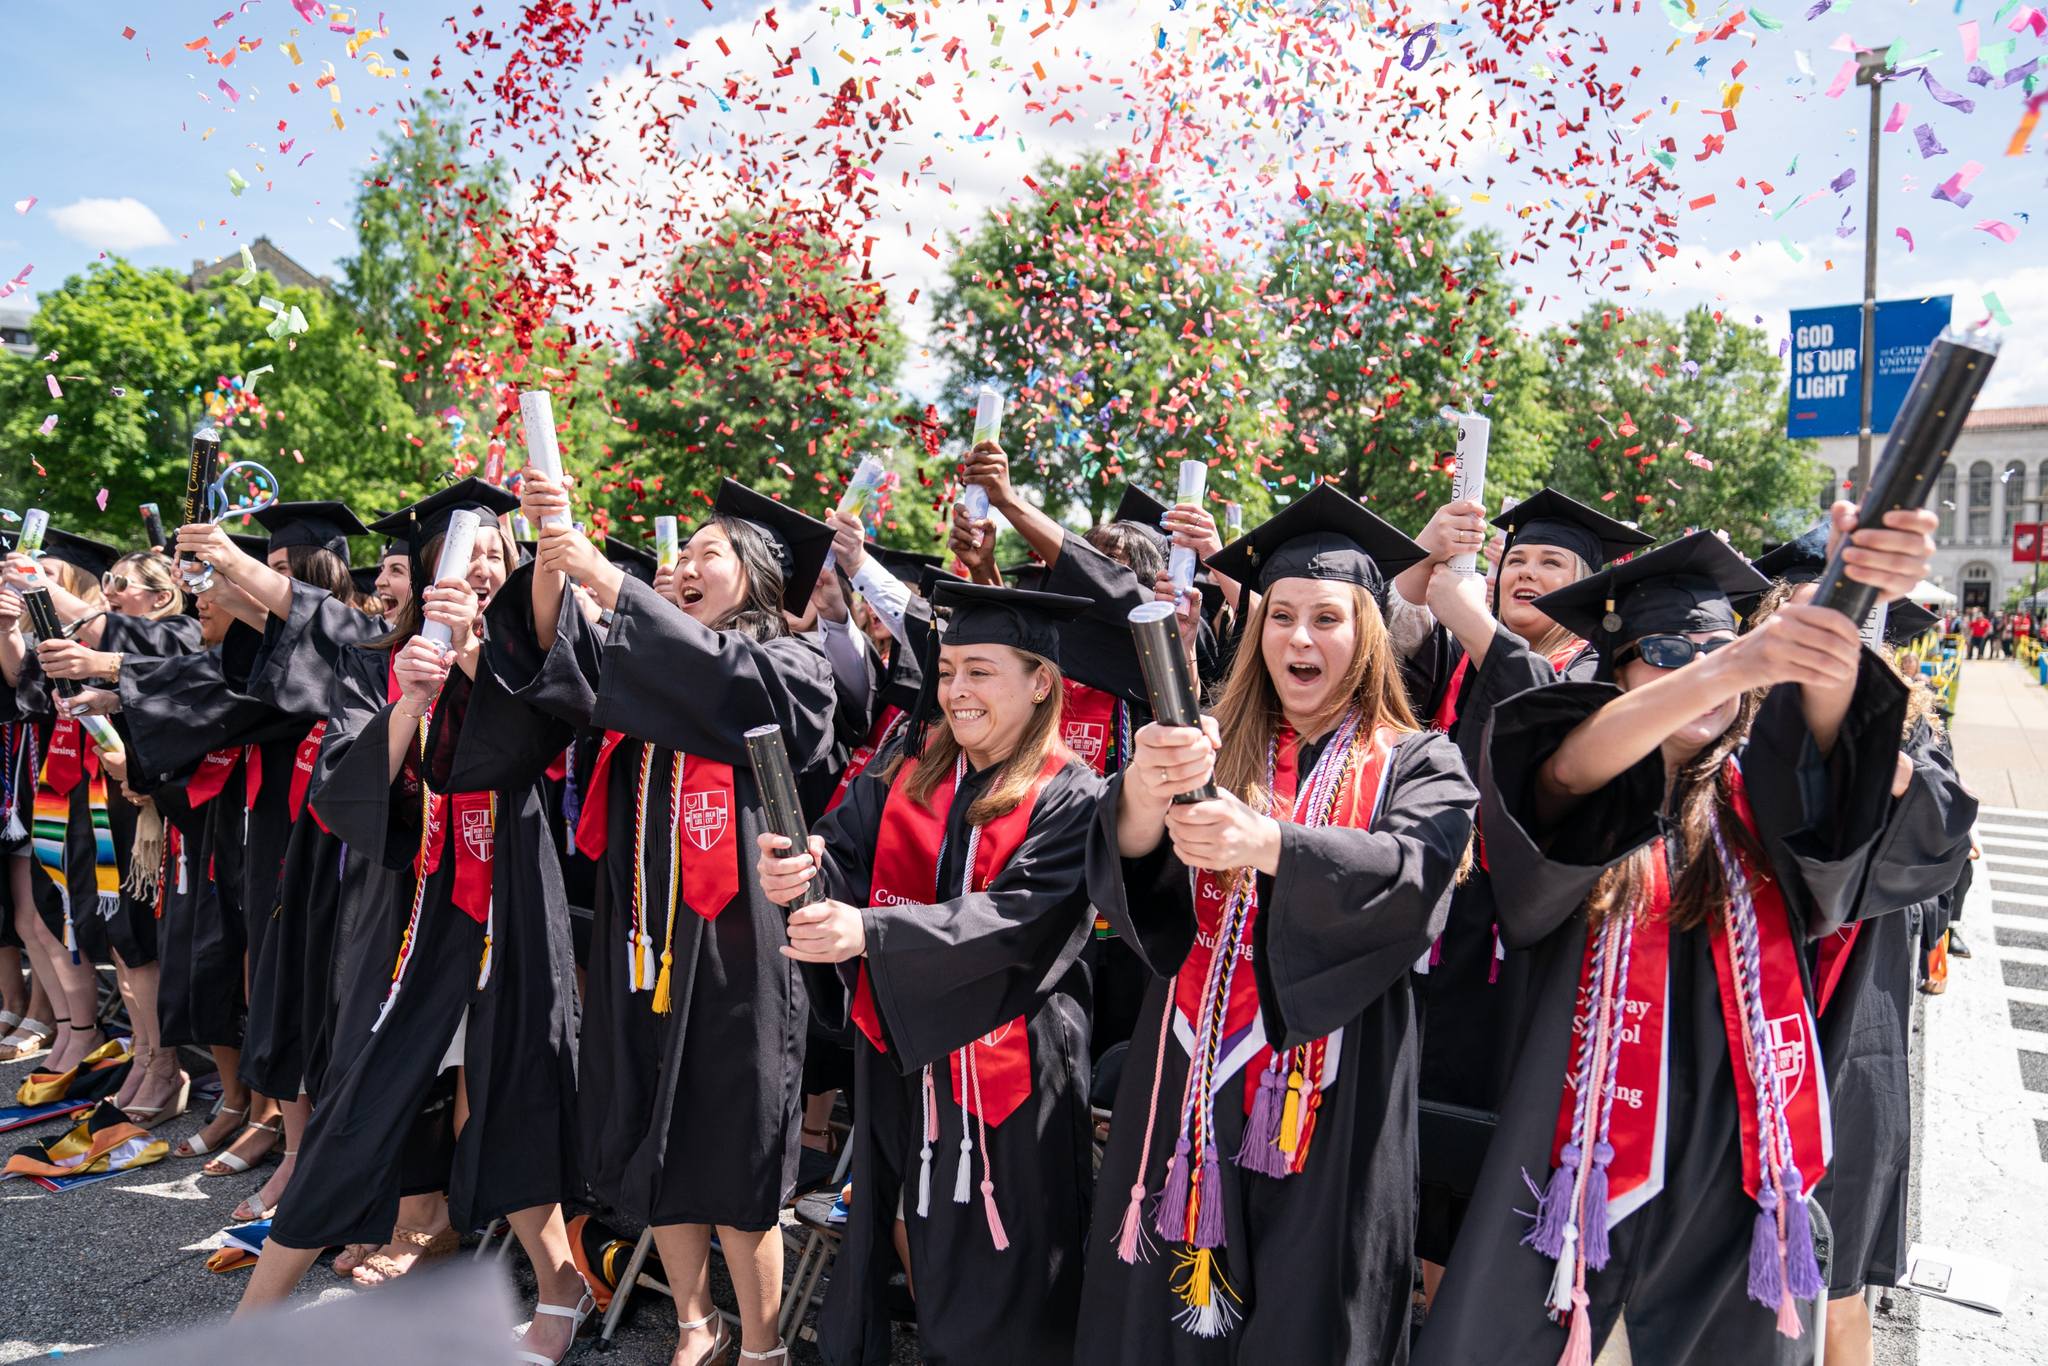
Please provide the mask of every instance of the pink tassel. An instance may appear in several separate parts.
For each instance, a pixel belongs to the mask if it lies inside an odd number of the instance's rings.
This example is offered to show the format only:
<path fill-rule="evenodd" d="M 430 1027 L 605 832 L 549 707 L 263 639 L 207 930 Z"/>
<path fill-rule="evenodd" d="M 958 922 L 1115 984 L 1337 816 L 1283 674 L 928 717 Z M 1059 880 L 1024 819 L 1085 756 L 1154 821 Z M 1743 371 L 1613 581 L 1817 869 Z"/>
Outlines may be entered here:
<path fill-rule="evenodd" d="M 1009 1248 L 1009 1241 L 998 1211 L 994 1195 L 995 1186 L 993 1180 L 985 1178 L 980 1183 L 986 1217 L 995 1249 L 1000 1252 Z"/>
<path fill-rule="evenodd" d="M 1592 1356 L 1590 1321 L 1587 1295 L 1583 1289 L 1575 1289 L 1572 1296 L 1572 1311 L 1566 1346 L 1557 1366 L 1591 1366 Z"/>
<path fill-rule="evenodd" d="M 1522 1241 L 1523 1245 L 1532 1247 L 1548 1259 L 1557 1260 L 1563 1253 L 1565 1228 L 1571 1221 L 1571 1208 L 1581 1152 L 1575 1144 L 1567 1144 L 1561 1149 L 1559 1166 L 1554 1170 L 1546 1186 L 1538 1195 L 1538 1209 L 1535 1221 Z"/>
<path fill-rule="evenodd" d="M 1825 1287 L 1815 1255 L 1809 1210 L 1803 1195 L 1803 1178 L 1796 1167 L 1787 1167 L 1780 1174 L 1781 1199 L 1786 1213 L 1786 1284 L 1791 1295 L 1797 1299 L 1815 1300 L 1824 1293 Z"/>
<path fill-rule="evenodd" d="M 1775 1214 L 1775 1194 L 1766 1187 L 1765 1197 L 1770 1203 L 1761 1208 L 1754 1222 L 1749 1260 L 1747 1292 L 1750 1299 L 1766 1307 L 1776 1307 L 1785 1295 L 1782 1259 L 1782 1245 L 1779 1239 Z"/>
<path fill-rule="evenodd" d="M 1183 1241 L 1185 1237 L 1186 1204 L 1190 1177 L 1189 1167 L 1190 1139 L 1183 1134 L 1177 1141 L 1174 1155 L 1170 1161 L 1155 1218 L 1154 1226 L 1159 1235 L 1169 1243 Z"/>
<path fill-rule="evenodd" d="M 1285 1156 L 1278 1146 L 1280 1125 L 1284 1104 L 1285 1083 L 1277 1068 L 1269 1066 L 1258 1078 L 1256 1097 L 1235 1162 L 1242 1169 L 1277 1178 L 1290 1174 Z"/>
<path fill-rule="evenodd" d="M 1116 1257 L 1127 1265 L 1134 1265 L 1149 1259 L 1150 1246 L 1143 1227 L 1142 1208 L 1145 1191 L 1144 1185 L 1134 1183 L 1122 1222 L 1116 1247 Z"/>
<path fill-rule="evenodd" d="M 1609 1260 L 1608 1165 L 1613 1156 L 1613 1149 L 1607 1143 L 1596 1143 L 1593 1150 L 1593 1162 L 1587 1173 L 1583 1209 L 1580 1221 L 1582 1245 L 1587 1267 L 1592 1270 L 1603 1270 Z"/>
<path fill-rule="evenodd" d="M 1803 1336 L 1803 1325 L 1798 1315 L 1796 1302 L 1789 1292 L 1781 1297 L 1778 1307 L 1777 1318 L 1777 1331 L 1785 1338 L 1796 1340 Z"/>
<path fill-rule="evenodd" d="M 1225 1245 L 1226 1239 L 1221 1183 L 1221 1164 L 1217 1149 L 1212 1142 L 1205 1144 L 1200 1172 L 1200 1195 L 1193 1246 L 1211 1249 Z"/>

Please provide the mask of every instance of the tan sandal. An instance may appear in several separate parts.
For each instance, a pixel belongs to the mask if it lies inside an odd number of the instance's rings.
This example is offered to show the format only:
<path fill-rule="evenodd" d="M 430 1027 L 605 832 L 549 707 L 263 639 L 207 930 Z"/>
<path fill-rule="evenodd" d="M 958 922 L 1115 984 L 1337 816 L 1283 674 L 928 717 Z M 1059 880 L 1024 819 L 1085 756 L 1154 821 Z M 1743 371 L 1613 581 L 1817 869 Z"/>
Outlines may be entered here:
<path fill-rule="evenodd" d="M 351 1243 L 333 1258 L 331 1265 L 336 1275 L 345 1278 L 351 1277 L 353 1271 L 379 1250 L 381 1244 L 361 1243 Z"/>
<path fill-rule="evenodd" d="M 427 1261 L 451 1255 L 459 1248 L 460 1236 L 451 1226 L 436 1234 L 400 1227 L 394 1231 L 390 1244 L 406 1244 L 420 1249 L 410 1265 L 401 1265 L 394 1256 L 379 1251 L 366 1259 L 351 1273 L 358 1283 L 372 1286 L 400 1278 Z"/>
<path fill-rule="evenodd" d="M 0 1062 L 22 1061 L 44 1054 L 54 1045 L 59 1025 L 54 1026 L 32 1018 L 21 1018 L 10 1030 L 4 1039 L 0 1039 Z"/>

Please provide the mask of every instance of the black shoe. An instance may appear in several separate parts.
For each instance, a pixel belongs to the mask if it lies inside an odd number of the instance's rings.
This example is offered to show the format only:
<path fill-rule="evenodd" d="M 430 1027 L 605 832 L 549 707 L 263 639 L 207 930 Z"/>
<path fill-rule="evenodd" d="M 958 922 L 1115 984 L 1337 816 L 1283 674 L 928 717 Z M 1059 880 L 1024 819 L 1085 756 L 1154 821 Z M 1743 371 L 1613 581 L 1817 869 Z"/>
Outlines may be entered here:
<path fill-rule="evenodd" d="M 1948 951 L 1953 958 L 1968 959 L 1972 957 L 1972 952 L 1960 934 L 1959 928 L 1952 925 L 1948 932 Z"/>

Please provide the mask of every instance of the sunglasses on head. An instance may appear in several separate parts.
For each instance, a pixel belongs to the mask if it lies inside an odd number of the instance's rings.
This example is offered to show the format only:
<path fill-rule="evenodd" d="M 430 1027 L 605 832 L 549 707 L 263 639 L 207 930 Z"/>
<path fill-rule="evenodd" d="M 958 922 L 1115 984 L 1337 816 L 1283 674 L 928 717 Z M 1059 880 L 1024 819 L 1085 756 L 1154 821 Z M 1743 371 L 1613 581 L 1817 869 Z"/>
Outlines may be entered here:
<path fill-rule="evenodd" d="M 1640 638 L 1622 652 L 1621 658 L 1625 660 L 1632 655 L 1657 669 L 1676 669 L 1732 643 L 1732 637 L 1698 642 L 1683 634 L 1654 634 Z"/>

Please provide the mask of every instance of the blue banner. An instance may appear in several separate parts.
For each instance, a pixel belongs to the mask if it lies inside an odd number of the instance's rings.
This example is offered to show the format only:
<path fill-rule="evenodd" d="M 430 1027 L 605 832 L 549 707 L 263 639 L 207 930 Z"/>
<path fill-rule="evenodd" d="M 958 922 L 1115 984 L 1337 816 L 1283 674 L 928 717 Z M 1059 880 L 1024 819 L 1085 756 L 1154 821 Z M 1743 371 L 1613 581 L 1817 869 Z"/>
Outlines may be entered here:
<path fill-rule="evenodd" d="M 1792 310 L 1791 391 L 1787 425 L 1787 436 L 1800 438 L 1856 435 L 1860 429 L 1860 393 L 1861 305 Z M 1877 355 L 1872 401 L 1872 430 L 1880 436 L 1889 430 L 1925 353 L 1951 318 L 1952 295 L 1878 302 L 1875 327 Z"/>

